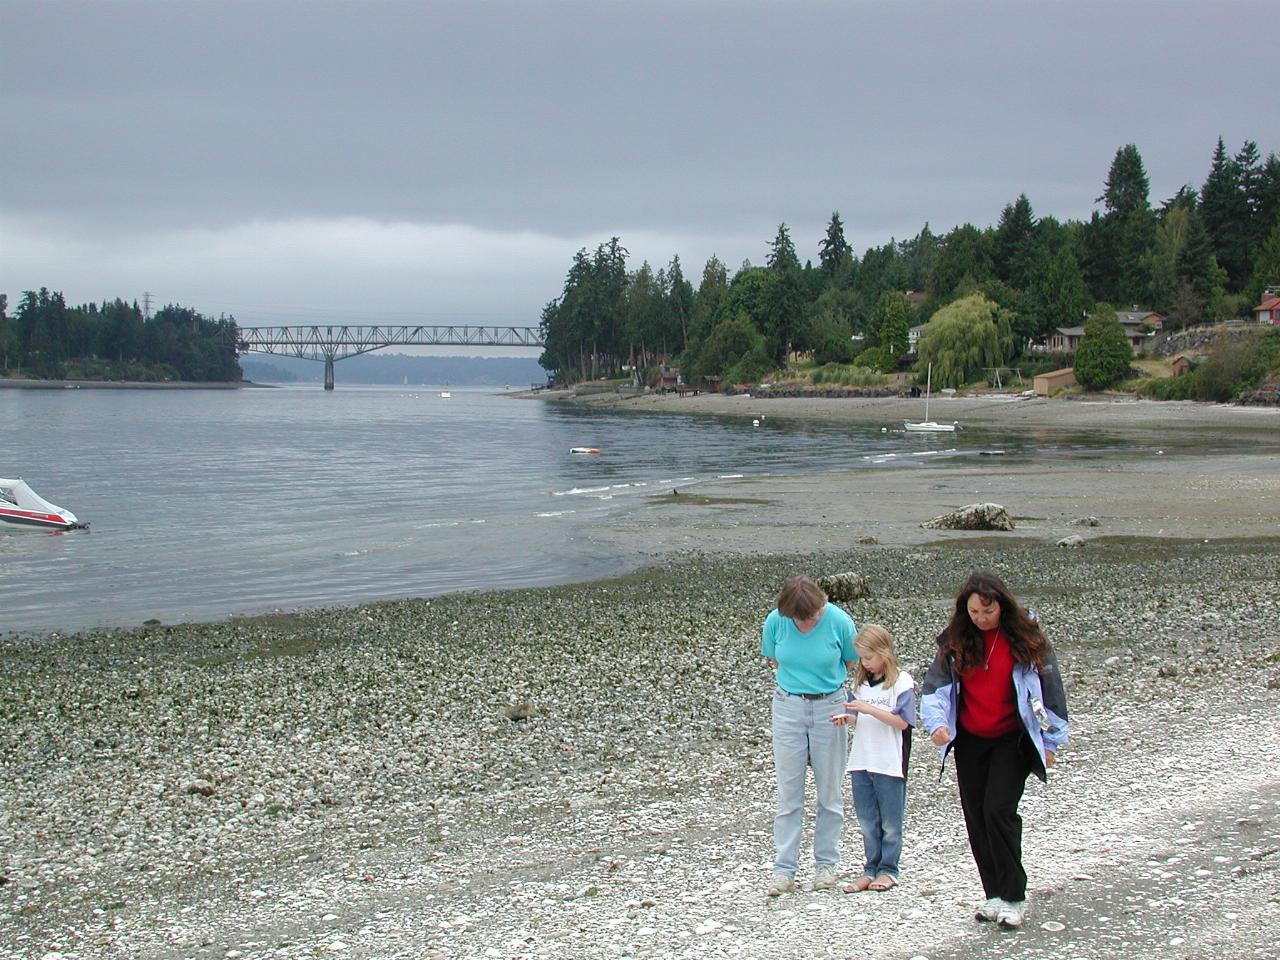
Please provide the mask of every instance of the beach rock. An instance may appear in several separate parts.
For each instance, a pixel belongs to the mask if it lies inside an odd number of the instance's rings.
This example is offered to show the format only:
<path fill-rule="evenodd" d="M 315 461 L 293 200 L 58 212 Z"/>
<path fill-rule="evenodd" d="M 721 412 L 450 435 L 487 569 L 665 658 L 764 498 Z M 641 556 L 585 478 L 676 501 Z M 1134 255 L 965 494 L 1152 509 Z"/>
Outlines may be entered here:
<path fill-rule="evenodd" d="M 216 790 L 213 784 L 206 780 L 202 779 L 198 779 L 186 783 L 183 788 L 183 792 L 189 794 L 205 796 L 213 796 Z"/>
<path fill-rule="evenodd" d="M 534 715 L 534 709 L 531 703 L 525 702 L 510 704 L 503 708 L 503 712 L 507 719 L 513 722 L 519 722 L 528 720 Z"/>
<path fill-rule="evenodd" d="M 867 578 L 862 574 L 851 572 L 846 572 L 821 577 L 817 580 L 817 584 L 827 595 L 831 601 L 841 602 L 868 597 L 870 593 Z"/>
<path fill-rule="evenodd" d="M 967 505 L 950 513 L 938 516 L 921 524 L 923 528 L 962 530 L 990 530 L 1009 531 L 1014 529 L 1014 523 L 1005 508 L 1001 505 L 993 503 L 979 503 Z"/>
<path fill-rule="evenodd" d="M 1060 547 L 1076 547 L 1083 546 L 1086 542 L 1084 538 L 1077 534 L 1074 534 L 1058 540 L 1056 545 Z"/>
<path fill-rule="evenodd" d="M 1098 527 L 1100 524 L 1100 520 L 1094 516 L 1088 516 L 1075 519 L 1070 522 L 1074 525 L 1094 527 Z"/>

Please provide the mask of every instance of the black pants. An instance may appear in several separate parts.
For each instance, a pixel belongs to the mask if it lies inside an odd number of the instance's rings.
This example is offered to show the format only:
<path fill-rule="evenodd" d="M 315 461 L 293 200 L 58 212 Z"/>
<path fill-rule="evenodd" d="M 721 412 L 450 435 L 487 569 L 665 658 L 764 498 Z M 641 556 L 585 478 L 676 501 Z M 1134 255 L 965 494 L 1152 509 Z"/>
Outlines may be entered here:
<path fill-rule="evenodd" d="M 953 745 L 959 790 L 970 845 L 987 898 L 1000 898 L 1007 901 L 1018 902 L 1025 900 L 1027 877 L 1021 861 L 1022 821 L 1018 813 L 1018 806 L 1024 791 L 1026 778 L 1033 769 L 1033 748 L 1024 731 L 1020 730 L 995 738 L 982 738 L 960 731 Z"/>

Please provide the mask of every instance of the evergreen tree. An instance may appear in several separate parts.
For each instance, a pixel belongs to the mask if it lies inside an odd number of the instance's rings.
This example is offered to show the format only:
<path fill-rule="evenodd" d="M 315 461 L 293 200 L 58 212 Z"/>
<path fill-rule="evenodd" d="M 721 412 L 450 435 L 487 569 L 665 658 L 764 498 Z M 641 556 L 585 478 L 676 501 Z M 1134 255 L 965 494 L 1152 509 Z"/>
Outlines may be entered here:
<path fill-rule="evenodd" d="M 1280 221 L 1280 157 L 1271 152 L 1263 165 L 1257 178 L 1255 219 L 1256 233 L 1260 243 L 1265 242 Z"/>
<path fill-rule="evenodd" d="M 1210 240 L 1199 211 L 1188 214 L 1185 238 L 1176 258 L 1176 272 L 1178 281 L 1187 284 L 1202 304 L 1208 304 L 1219 291 L 1222 275 L 1213 255 Z"/>
<path fill-rule="evenodd" d="M 1143 260 L 1150 284 L 1147 302 L 1154 310 L 1168 314 L 1173 303 L 1179 279 L 1178 262 L 1186 242 L 1190 212 L 1186 205 L 1172 204 L 1157 228 L 1153 243 Z"/>
<path fill-rule="evenodd" d="M 1132 348 L 1117 317 L 1115 309 L 1108 304 L 1102 303 L 1097 305 L 1086 321 L 1084 333 L 1075 357 L 1074 369 L 1077 380 L 1088 389 L 1106 389 L 1126 377 L 1133 354 Z"/>
<path fill-rule="evenodd" d="M 996 275 L 1011 287 L 1020 290 L 1026 289 L 1030 283 L 1038 247 L 1037 225 L 1031 205 L 1025 194 L 1021 194 L 1015 203 L 1005 206 L 995 233 L 993 254 Z"/>
<path fill-rule="evenodd" d="M 1234 160 L 1227 153 L 1220 136 L 1212 158 L 1210 171 L 1200 192 L 1200 212 L 1215 258 L 1226 271 L 1231 289 L 1239 290 L 1247 280 L 1248 259 L 1247 240 L 1249 213 L 1248 201 L 1241 187 L 1240 173 Z"/>
<path fill-rule="evenodd" d="M 786 223 L 781 223 L 770 250 L 768 265 L 767 309 L 763 324 L 758 327 L 769 341 L 769 354 L 776 363 L 785 367 L 797 336 L 805 325 L 805 300 L 799 262 Z"/>
<path fill-rule="evenodd" d="M 666 270 L 666 279 L 667 312 L 680 331 L 680 350 L 687 349 L 689 341 L 689 330 L 693 313 L 694 292 L 691 284 L 684 276 L 678 255 L 673 255 Z"/>
<path fill-rule="evenodd" d="M 800 266 L 794 245 L 787 226 L 784 222 L 779 224 L 776 236 L 770 247 L 770 251 L 767 261 L 767 266 L 772 270 L 783 272 L 791 270 L 799 270 Z"/>
<path fill-rule="evenodd" d="M 830 278 L 834 279 L 839 271 L 846 269 L 853 258 L 853 250 L 846 240 L 838 211 L 832 213 L 825 236 L 819 246 L 819 260 L 822 271 Z"/>
<path fill-rule="evenodd" d="M 1106 214 L 1116 214 L 1122 217 L 1137 210 L 1149 210 L 1149 181 L 1141 156 L 1135 144 L 1128 144 L 1118 150 L 1109 170 L 1103 195 L 1094 202 L 1103 202 Z"/>
<path fill-rule="evenodd" d="M 1135 303 L 1141 300 L 1151 284 L 1143 269 L 1143 259 L 1154 237 L 1155 219 L 1149 204 L 1149 182 L 1142 159 L 1135 145 L 1130 144 L 1119 149 L 1110 167 L 1103 195 L 1096 200 L 1104 203 L 1105 212 L 1101 219 L 1095 215 L 1086 234 L 1085 275 L 1094 294 L 1117 298 L 1122 302 Z"/>
<path fill-rule="evenodd" d="M 904 294 L 899 291 L 886 291 L 881 296 L 877 304 L 874 322 L 877 342 L 885 350 L 887 357 L 895 359 L 907 353 L 909 345 L 909 306 Z"/>
<path fill-rule="evenodd" d="M 1250 308 L 1259 304 L 1266 289 L 1270 287 L 1280 287 L 1280 221 L 1277 221 L 1270 234 L 1258 248 L 1255 253 L 1252 277 L 1247 293 L 1248 304 Z"/>
<path fill-rule="evenodd" d="M 982 231 L 969 224 L 964 224 L 953 229 L 944 239 L 928 283 L 929 292 L 934 299 L 944 302 L 954 297 L 962 282 L 967 277 L 971 283 L 978 284 L 995 276 L 992 235 L 990 231 Z"/>
<path fill-rule="evenodd" d="M 1032 339 L 1044 340 L 1060 327 L 1071 327 L 1081 323 L 1093 301 L 1085 284 L 1078 265 L 1069 247 L 1064 245 L 1045 261 L 1043 268 L 1037 271 L 1027 298 L 1033 328 Z"/>
<path fill-rule="evenodd" d="M 695 343 L 706 337 L 719 320 L 724 318 L 721 312 L 724 304 L 728 300 L 729 286 L 727 268 L 714 253 L 704 264 L 700 284 L 693 300 L 691 341 Z"/>

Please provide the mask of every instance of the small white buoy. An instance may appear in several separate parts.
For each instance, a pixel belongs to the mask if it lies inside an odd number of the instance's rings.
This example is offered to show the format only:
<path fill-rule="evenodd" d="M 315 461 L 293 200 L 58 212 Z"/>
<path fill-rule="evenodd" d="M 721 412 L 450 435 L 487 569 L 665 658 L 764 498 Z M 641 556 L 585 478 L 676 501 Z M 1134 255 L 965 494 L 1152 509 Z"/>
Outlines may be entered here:
<path fill-rule="evenodd" d="M 758 419 L 753 419 L 752 424 L 753 422 L 753 426 L 757 426 L 757 428 L 760 424 L 760 420 Z"/>

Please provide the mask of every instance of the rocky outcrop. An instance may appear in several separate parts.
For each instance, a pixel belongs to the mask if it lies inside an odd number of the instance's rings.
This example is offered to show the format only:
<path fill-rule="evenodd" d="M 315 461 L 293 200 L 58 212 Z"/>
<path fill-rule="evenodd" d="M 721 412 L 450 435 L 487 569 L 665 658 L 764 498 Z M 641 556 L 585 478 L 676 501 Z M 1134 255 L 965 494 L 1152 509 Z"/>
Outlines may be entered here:
<path fill-rule="evenodd" d="M 1233 404 L 1252 406 L 1280 406 L 1280 377 L 1275 377 L 1261 384 L 1257 389 L 1241 393 L 1233 400 Z"/>
<path fill-rule="evenodd" d="M 979 503 L 965 506 L 948 514 L 941 515 L 921 524 L 923 528 L 938 529 L 990 531 L 1009 531 L 1014 529 L 1014 523 L 1004 507 L 994 503 Z"/>
<path fill-rule="evenodd" d="M 830 600 L 838 602 L 845 602 L 870 596 L 869 585 L 866 576 L 853 572 L 846 572 L 821 577 L 816 581 L 818 586 L 825 592 Z"/>

